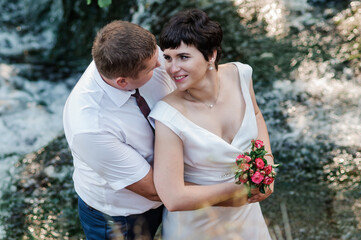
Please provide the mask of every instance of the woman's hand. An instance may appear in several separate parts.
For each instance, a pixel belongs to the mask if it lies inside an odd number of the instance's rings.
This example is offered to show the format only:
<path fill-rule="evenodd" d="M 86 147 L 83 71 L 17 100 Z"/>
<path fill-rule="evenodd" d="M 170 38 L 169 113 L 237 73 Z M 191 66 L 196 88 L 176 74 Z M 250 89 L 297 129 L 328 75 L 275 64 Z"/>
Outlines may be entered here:
<path fill-rule="evenodd" d="M 274 183 L 273 182 L 270 186 L 270 188 L 266 188 L 265 190 L 265 194 L 261 193 L 258 188 L 255 188 L 251 190 L 252 197 L 248 198 L 247 202 L 250 203 L 260 202 L 267 198 L 268 197 L 273 193 L 274 185 Z"/>

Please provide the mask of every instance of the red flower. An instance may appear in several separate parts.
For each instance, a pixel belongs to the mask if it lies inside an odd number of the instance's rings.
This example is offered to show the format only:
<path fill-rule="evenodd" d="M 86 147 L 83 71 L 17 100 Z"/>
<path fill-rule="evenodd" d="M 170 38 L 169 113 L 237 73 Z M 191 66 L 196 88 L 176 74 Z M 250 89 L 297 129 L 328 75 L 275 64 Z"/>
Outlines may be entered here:
<path fill-rule="evenodd" d="M 274 180 L 274 178 L 270 177 L 268 177 L 268 176 L 264 178 L 263 183 L 267 185 L 270 185 Z"/>
<path fill-rule="evenodd" d="M 268 165 L 264 168 L 266 175 L 270 174 L 272 171 L 272 165 Z"/>
<path fill-rule="evenodd" d="M 244 174 L 240 176 L 239 179 L 240 182 L 245 183 L 248 181 L 248 177 L 247 174 Z"/>
<path fill-rule="evenodd" d="M 236 161 L 238 161 L 244 159 L 248 162 L 252 160 L 251 159 L 249 156 L 242 154 L 241 154 L 237 156 Z"/>
<path fill-rule="evenodd" d="M 255 188 L 259 188 L 261 193 L 265 193 L 266 188 L 270 188 L 270 184 L 274 182 L 276 174 L 275 170 L 278 166 L 278 164 L 274 165 L 269 165 L 267 161 L 263 157 L 268 153 L 264 148 L 264 142 L 260 140 L 252 140 L 251 143 L 252 147 L 250 152 L 245 152 L 237 156 L 236 161 L 237 169 L 235 173 L 236 184 L 246 184 L 248 192 L 248 197 L 252 196 L 251 189 Z"/>
<path fill-rule="evenodd" d="M 251 177 L 252 183 L 253 181 L 256 185 L 257 184 L 261 183 L 264 178 L 265 177 L 261 174 L 259 173 L 261 172 L 255 172 L 255 174 Z"/>
<path fill-rule="evenodd" d="M 264 146 L 264 145 L 263 141 L 259 140 L 256 140 L 255 142 L 255 146 L 256 148 L 260 148 Z"/>
<path fill-rule="evenodd" d="M 250 166 L 250 165 L 246 163 L 242 163 L 240 166 L 240 169 L 244 172 L 248 170 L 249 170 Z"/>
<path fill-rule="evenodd" d="M 263 160 L 260 158 L 256 158 L 255 161 L 256 167 L 259 169 L 263 169 L 265 164 Z"/>
<path fill-rule="evenodd" d="M 244 158 L 246 156 L 242 154 L 241 154 L 236 157 L 236 161 L 240 161 L 239 160 Z"/>

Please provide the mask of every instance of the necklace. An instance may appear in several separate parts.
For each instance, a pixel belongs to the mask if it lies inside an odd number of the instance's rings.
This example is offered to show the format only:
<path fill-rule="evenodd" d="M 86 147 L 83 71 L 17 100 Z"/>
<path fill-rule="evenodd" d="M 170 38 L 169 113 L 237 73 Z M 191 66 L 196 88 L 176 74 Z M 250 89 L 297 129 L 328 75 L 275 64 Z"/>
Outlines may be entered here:
<path fill-rule="evenodd" d="M 220 89 L 220 83 L 219 83 L 217 96 L 214 103 L 212 104 L 208 104 L 200 100 L 192 95 L 188 89 L 186 91 L 189 96 L 193 99 L 201 103 L 202 103 L 211 109 L 212 108 L 216 105 L 219 95 Z"/>

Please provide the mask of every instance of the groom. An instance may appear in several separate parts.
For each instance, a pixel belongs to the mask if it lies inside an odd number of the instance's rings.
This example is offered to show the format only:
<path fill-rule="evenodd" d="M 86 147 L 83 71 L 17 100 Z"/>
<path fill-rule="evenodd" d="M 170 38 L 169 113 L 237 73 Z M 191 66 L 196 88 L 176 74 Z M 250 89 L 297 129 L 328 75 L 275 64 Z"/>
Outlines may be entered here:
<path fill-rule="evenodd" d="M 73 178 L 74 186 L 78 196 L 79 217 L 87 239 L 152 239 L 161 221 L 162 213 L 162 205 L 154 187 L 152 165 L 154 132 L 146 118 L 148 108 L 144 104 L 143 96 L 150 107 L 167 94 L 174 90 L 174 85 L 162 66 L 162 59 L 154 37 L 151 33 L 135 24 L 123 21 L 114 21 L 102 28 L 98 33 L 94 41 L 92 51 L 93 60 L 76 85 L 68 98 L 64 108 L 63 122 L 66 137 L 73 156 L 74 168 Z"/>

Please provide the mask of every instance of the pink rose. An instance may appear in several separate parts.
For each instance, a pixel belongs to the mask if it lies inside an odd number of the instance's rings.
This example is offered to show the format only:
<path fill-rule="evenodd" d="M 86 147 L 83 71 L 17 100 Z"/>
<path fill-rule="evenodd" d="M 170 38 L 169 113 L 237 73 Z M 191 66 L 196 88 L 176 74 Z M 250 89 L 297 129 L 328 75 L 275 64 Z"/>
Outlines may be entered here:
<path fill-rule="evenodd" d="M 243 172 L 249 170 L 250 166 L 250 165 L 246 163 L 242 163 L 240 166 L 240 168 Z"/>
<path fill-rule="evenodd" d="M 243 161 L 244 159 L 247 163 L 251 161 L 251 158 L 248 156 L 243 154 L 239 154 L 241 155 L 238 155 L 236 159 L 236 164 L 238 161 L 245 162 Z"/>
<path fill-rule="evenodd" d="M 264 145 L 263 141 L 259 140 L 256 140 L 255 142 L 255 146 L 256 148 L 260 148 L 264 146 Z"/>
<path fill-rule="evenodd" d="M 266 175 L 270 174 L 272 171 L 272 165 L 269 165 L 264 168 Z"/>
<path fill-rule="evenodd" d="M 243 174 L 239 177 L 239 181 L 243 183 L 246 183 L 248 180 L 248 175 L 247 174 Z"/>
<path fill-rule="evenodd" d="M 270 185 L 274 180 L 274 178 L 270 177 L 268 177 L 268 176 L 264 178 L 263 183 L 267 185 Z"/>
<path fill-rule="evenodd" d="M 263 169 L 265 164 L 264 165 L 264 161 L 260 158 L 256 158 L 255 161 L 256 167 L 259 169 Z"/>
<path fill-rule="evenodd" d="M 236 161 L 238 161 L 244 158 L 246 156 L 242 154 L 241 154 L 237 156 Z"/>
<path fill-rule="evenodd" d="M 257 184 L 261 183 L 264 178 L 264 176 L 259 172 L 255 172 L 255 174 L 251 177 L 252 183 L 253 181 L 256 185 Z"/>

